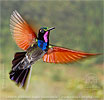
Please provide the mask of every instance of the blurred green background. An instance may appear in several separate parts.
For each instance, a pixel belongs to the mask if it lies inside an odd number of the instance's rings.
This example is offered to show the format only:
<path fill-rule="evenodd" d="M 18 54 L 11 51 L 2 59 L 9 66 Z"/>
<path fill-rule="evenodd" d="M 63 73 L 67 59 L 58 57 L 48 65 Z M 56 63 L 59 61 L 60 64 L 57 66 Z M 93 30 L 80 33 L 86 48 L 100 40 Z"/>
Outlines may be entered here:
<path fill-rule="evenodd" d="M 62 64 L 64 65 L 58 64 L 51 64 L 45 63 L 41 60 L 34 64 L 33 67 L 32 74 L 29 87 L 27 91 L 25 91 L 22 89 L 17 87 L 14 82 L 12 82 L 9 78 L 9 74 L 8 74 L 10 70 L 12 65 L 11 62 L 13 58 L 15 52 L 23 51 L 17 47 L 17 46 L 14 40 L 13 39 L 9 29 L 9 26 L 10 16 L 14 10 L 17 10 L 25 19 L 33 24 L 38 26 L 38 28 L 45 26 L 51 27 L 55 26 L 56 28 L 55 30 L 51 32 L 50 37 L 50 43 L 60 46 L 82 51 L 94 53 L 102 53 L 103 51 L 103 0 L 101 1 L 93 0 L 85 1 L 81 0 L 69 1 L 58 1 L 52 0 L 53 1 L 46 0 L 28 1 L 11 1 L 7 0 L 9 1 L 0 1 L 1 6 L 0 7 L 0 12 L 1 16 L 0 17 L 1 30 L 0 35 L 0 87 L 0 96 L 1 100 L 5 100 L 9 98 L 11 100 L 20 100 L 26 100 L 24 99 L 31 100 L 62 100 L 87 100 L 85 99 L 89 97 L 82 97 L 85 96 L 89 96 L 90 100 L 102 100 L 103 96 L 104 77 L 103 74 L 103 56 L 97 56 L 97 57 L 82 61 L 82 62 L 70 64 Z"/>

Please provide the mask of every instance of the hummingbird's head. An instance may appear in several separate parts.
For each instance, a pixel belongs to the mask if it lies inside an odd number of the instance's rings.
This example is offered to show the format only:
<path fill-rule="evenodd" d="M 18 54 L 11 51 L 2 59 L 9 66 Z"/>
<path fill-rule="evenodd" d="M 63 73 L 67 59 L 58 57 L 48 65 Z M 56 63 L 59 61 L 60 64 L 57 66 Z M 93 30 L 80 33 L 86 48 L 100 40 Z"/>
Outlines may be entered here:
<path fill-rule="evenodd" d="M 55 29 L 55 27 L 50 28 L 46 27 L 43 27 L 39 29 L 38 36 L 38 40 L 43 40 L 41 41 L 48 42 L 49 40 L 49 34 L 51 30 Z"/>

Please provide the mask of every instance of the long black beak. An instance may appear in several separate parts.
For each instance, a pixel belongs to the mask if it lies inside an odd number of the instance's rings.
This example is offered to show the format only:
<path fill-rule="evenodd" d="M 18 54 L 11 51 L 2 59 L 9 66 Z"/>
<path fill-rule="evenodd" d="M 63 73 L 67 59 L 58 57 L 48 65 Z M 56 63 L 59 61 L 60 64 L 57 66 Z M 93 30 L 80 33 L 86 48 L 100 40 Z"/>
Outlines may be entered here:
<path fill-rule="evenodd" d="M 48 31 L 55 29 L 55 27 L 51 27 L 53 28 L 49 28 Z"/>

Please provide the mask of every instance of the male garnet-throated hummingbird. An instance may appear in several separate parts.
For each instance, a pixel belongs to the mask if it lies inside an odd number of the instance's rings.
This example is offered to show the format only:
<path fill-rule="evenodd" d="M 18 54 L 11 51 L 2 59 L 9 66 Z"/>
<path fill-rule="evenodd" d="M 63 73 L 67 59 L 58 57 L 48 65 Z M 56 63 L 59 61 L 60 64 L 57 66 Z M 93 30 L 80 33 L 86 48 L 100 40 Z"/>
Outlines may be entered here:
<path fill-rule="evenodd" d="M 37 35 L 36 36 L 36 31 L 34 31 L 31 27 L 20 15 L 17 11 L 14 11 L 12 15 L 11 14 L 10 23 L 10 29 L 12 33 L 13 37 L 16 42 L 16 43 L 20 48 L 24 50 L 24 52 L 18 52 L 14 55 L 14 59 L 12 61 L 12 69 L 9 74 L 10 75 L 10 79 L 14 81 L 18 86 L 25 88 L 27 87 L 30 79 L 32 67 L 32 63 L 33 65 L 38 59 L 42 58 L 44 62 L 53 63 L 57 63 L 55 64 L 61 63 L 61 64 L 65 63 L 69 63 L 74 62 L 81 59 L 86 58 L 90 56 L 94 56 L 99 54 L 96 54 L 88 53 L 77 51 L 76 51 L 69 49 L 61 47 L 55 46 L 49 44 L 49 35 L 51 30 L 55 29 L 55 27 L 50 28 L 46 27 L 44 27 L 40 28 Z"/>

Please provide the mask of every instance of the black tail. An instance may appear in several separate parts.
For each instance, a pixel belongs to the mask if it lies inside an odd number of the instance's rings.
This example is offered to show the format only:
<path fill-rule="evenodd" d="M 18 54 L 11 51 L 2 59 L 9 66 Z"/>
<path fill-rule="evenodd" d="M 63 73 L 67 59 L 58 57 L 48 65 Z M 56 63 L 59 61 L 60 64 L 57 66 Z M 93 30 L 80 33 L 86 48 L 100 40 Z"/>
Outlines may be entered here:
<path fill-rule="evenodd" d="M 21 63 L 20 62 L 21 62 L 21 60 L 23 60 L 24 57 L 25 57 L 26 52 L 17 52 L 14 57 L 13 61 L 12 61 L 12 64 L 13 64 L 11 72 L 9 74 L 10 75 L 10 79 L 14 81 L 19 86 L 20 86 L 24 88 L 28 85 L 26 83 L 27 82 L 27 77 L 29 76 L 29 72 L 30 72 L 31 66 L 29 66 L 28 68 L 25 69 L 19 69 L 19 67 L 21 67 Z M 14 68 L 16 69 L 14 70 Z M 16 68 L 15 68 L 16 67 Z"/>

